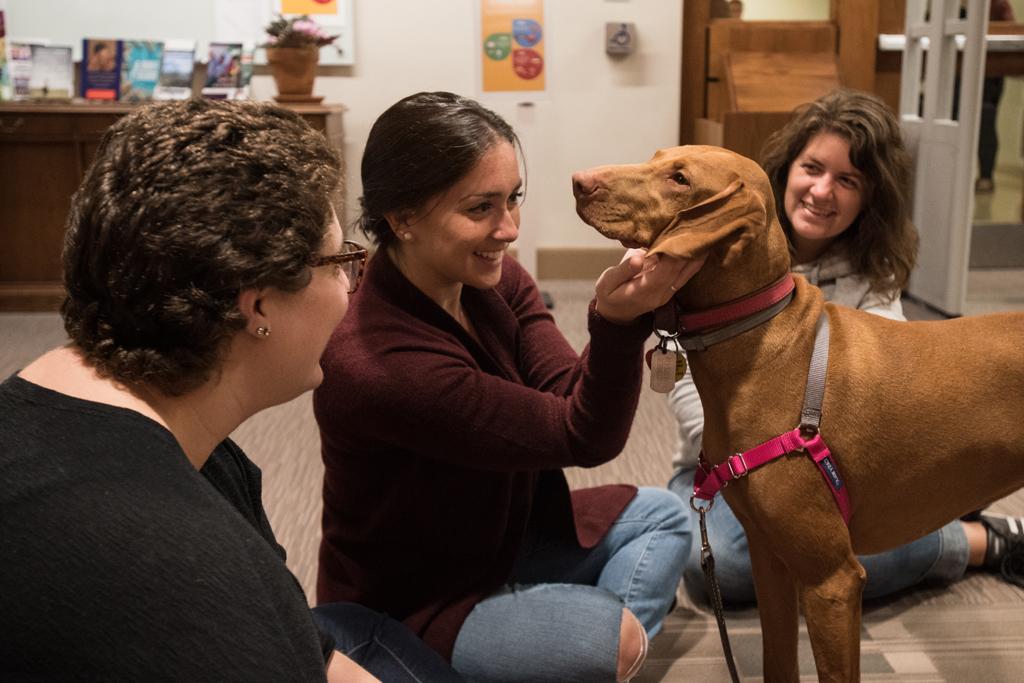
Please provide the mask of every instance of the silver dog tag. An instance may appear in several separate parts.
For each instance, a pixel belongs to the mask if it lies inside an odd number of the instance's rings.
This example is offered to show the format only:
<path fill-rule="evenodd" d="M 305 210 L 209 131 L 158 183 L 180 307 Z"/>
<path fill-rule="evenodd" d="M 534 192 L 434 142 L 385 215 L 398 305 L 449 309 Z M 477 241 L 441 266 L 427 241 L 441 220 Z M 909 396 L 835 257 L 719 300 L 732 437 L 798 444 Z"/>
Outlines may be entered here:
<path fill-rule="evenodd" d="M 677 354 L 660 347 L 653 349 L 649 356 L 649 363 L 651 372 L 650 387 L 654 392 L 667 393 L 674 387 L 676 381 L 677 359 Z"/>

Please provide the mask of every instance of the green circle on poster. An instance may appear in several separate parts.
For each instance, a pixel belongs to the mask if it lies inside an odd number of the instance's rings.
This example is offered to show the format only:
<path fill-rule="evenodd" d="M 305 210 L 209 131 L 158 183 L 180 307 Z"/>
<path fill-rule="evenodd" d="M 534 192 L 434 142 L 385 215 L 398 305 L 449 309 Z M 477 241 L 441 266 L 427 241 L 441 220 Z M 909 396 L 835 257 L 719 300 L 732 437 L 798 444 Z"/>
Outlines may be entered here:
<path fill-rule="evenodd" d="M 503 33 L 496 33 L 488 36 L 484 42 L 484 50 L 487 56 L 492 60 L 499 61 L 507 58 L 511 51 L 511 45 L 512 41 L 511 34 Z"/>

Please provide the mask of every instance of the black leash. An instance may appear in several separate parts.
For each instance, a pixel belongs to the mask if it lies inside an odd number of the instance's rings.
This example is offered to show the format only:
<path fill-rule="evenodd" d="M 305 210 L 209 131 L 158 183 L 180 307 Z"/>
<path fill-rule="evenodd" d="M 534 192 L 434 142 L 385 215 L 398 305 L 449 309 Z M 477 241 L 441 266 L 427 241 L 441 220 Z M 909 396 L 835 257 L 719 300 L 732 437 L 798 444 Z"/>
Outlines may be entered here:
<path fill-rule="evenodd" d="M 704 573 L 707 592 L 710 598 L 717 622 L 725 658 L 733 683 L 739 683 L 739 678 L 733 655 L 725 621 L 720 590 L 714 571 L 714 559 L 708 539 L 705 516 L 715 502 L 710 500 L 705 508 L 695 504 L 695 498 L 691 498 L 690 504 L 692 509 L 699 513 L 699 524 L 701 536 L 701 566 Z"/>

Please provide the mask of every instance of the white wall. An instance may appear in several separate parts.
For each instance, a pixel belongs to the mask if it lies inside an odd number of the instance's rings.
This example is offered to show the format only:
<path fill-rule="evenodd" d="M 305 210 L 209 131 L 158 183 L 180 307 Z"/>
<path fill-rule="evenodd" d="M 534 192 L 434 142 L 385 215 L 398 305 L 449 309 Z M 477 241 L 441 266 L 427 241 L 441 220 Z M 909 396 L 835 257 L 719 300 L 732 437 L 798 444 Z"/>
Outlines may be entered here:
<path fill-rule="evenodd" d="M 609 242 L 576 218 L 570 183 L 571 172 L 596 164 L 633 162 L 648 158 L 657 148 L 678 143 L 683 0 L 546 0 L 545 19 L 548 90 L 542 95 L 480 99 L 510 120 L 523 140 L 528 166 L 528 188 L 522 227 L 538 247 L 610 246 Z M 355 66 L 331 69 L 335 75 L 318 77 L 314 93 L 326 96 L 325 102 L 345 104 L 347 184 L 346 209 L 349 222 L 356 216 L 361 154 L 370 127 L 378 114 L 400 98 L 421 90 L 448 90 L 477 98 L 479 0 L 354 0 Z M 33 27 L 52 27 L 61 14 L 55 5 L 67 9 L 66 32 L 98 35 L 131 27 L 132 37 L 167 37 L 166 0 L 105 0 L 93 10 L 85 0 L 0 0 L 9 6 L 8 30 L 13 36 Z M 201 0 L 184 0 L 174 3 L 176 38 L 210 39 L 213 23 L 212 3 Z M 604 53 L 605 21 L 633 21 L 637 29 L 637 52 L 623 59 L 612 59 Z M 255 76 L 252 91 L 255 99 L 269 99 L 275 92 L 270 76 Z M 532 109 L 516 106 L 523 101 L 534 101 Z M 62 37 L 69 42 L 79 41 L 81 36 Z"/>
<path fill-rule="evenodd" d="M 609 242 L 579 220 L 575 213 L 570 181 L 571 172 L 597 164 L 634 162 L 648 158 L 657 148 L 677 144 L 681 69 L 681 0 L 547 0 L 545 9 L 547 93 L 481 97 L 477 83 L 478 0 L 355 0 L 354 12 L 356 61 L 350 76 L 317 78 L 314 92 L 350 108 L 345 117 L 347 178 L 346 207 L 348 221 L 355 219 L 360 191 L 359 168 L 366 138 L 374 119 L 397 99 L 421 90 L 448 90 L 478 98 L 507 118 L 522 138 L 528 165 L 528 189 L 522 227 L 538 247 L 610 246 Z M 623 59 L 615 60 L 604 53 L 605 21 L 633 21 L 637 29 L 637 52 Z M 254 96 L 262 100 L 275 94 L 270 76 L 256 77 L 253 82 Z M 517 106 L 518 102 L 534 102 L 532 107 Z"/>

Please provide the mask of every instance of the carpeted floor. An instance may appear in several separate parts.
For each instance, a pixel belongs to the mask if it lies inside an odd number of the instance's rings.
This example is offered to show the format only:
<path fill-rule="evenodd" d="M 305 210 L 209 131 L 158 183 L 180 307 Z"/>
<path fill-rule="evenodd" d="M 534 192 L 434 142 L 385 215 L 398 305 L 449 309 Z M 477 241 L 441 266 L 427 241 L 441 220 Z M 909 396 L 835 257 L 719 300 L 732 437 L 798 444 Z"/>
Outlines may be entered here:
<path fill-rule="evenodd" d="M 956 682 L 981 679 L 991 683 L 1024 681 L 1024 593 L 992 576 L 973 573 L 951 587 L 927 587 L 866 606 L 862 634 L 862 678 L 866 681 Z M 288 562 L 310 597 L 313 593 L 318 542 L 322 467 L 309 394 L 255 416 L 233 435 L 263 470 L 265 504 L 272 524 L 289 557 Z M 653 642 L 647 666 L 637 682 L 729 681 L 712 615 L 680 590 L 680 605 L 668 619 L 664 631 Z M 642 485 L 664 486 L 670 474 L 670 455 L 675 447 L 675 429 L 663 395 L 644 390 L 627 448 L 619 458 L 601 467 L 567 472 L 573 487 L 627 480 Z M 59 320 L 55 314 L 1 314 L 0 319 L 0 378 L 9 375 L 41 352 L 65 341 Z M 553 313 L 571 343 L 578 349 L 586 343 L 585 311 L 594 287 L 590 281 L 550 281 L 541 283 L 557 303 Z M 729 611 L 728 622 L 740 671 L 745 682 L 761 680 L 760 630 L 755 609 Z M 1024 490 L 1000 502 L 993 508 L 1004 513 L 1024 514 Z M 803 679 L 814 680 L 813 664 L 804 632 L 801 645 Z M 993 302 L 997 307 L 1024 310 L 1024 302 L 1003 300 Z M 992 303 L 973 285 L 974 297 L 984 307 Z M 908 305 L 908 316 L 917 317 L 929 315 Z"/>

